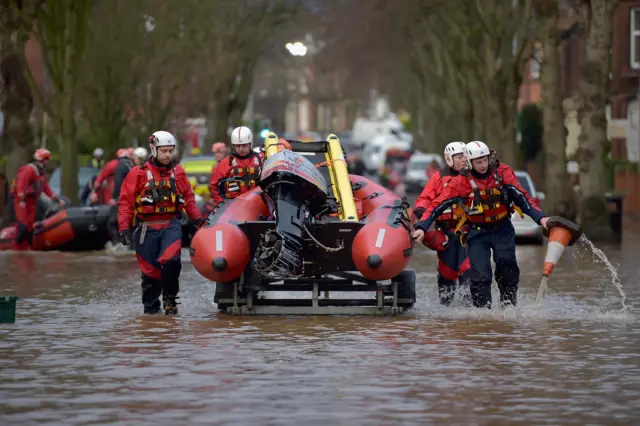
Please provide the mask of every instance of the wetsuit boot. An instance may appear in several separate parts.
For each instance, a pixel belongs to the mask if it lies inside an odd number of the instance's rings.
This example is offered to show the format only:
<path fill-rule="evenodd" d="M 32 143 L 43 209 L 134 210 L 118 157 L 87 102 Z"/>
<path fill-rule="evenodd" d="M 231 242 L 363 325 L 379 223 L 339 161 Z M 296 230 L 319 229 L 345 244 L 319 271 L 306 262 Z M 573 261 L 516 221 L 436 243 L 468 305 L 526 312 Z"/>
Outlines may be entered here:
<path fill-rule="evenodd" d="M 150 277 L 142 273 L 142 301 L 145 314 L 156 314 L 160 312 L 160 302 L 159 298 L 162 292 L 162 283 L 161 281 Z"/>
<path fill-rule="evenodd" d="M 163 299 L 164 310 L 166 315 L 177 315 L 178 313 L 177 303 L 179 288 L 179 277 L 181 270 L 181 263 L 179 258 L 177 259 L 172 259 L 163 264 L 162 269 L 162 277 Z"/>
<path fill-rule="evenodd" d="M 456 282 L 448 279 L 439 274 L 438 275 L 437 281 L 438 285 L 438 292 L 439 296 L 440 304 L 444 306 L 450 306 L 453 301 L 455 295 L 456 289 Z"/>
<path fill-rule="evenodd" d="M 166 316 L 167 315 L 177 315 L 178 313 L 178 309 L 177 305 L 180 303 L 176 300 L 180 298 L 177 296 L 163 296 L 163 308 Z"/>

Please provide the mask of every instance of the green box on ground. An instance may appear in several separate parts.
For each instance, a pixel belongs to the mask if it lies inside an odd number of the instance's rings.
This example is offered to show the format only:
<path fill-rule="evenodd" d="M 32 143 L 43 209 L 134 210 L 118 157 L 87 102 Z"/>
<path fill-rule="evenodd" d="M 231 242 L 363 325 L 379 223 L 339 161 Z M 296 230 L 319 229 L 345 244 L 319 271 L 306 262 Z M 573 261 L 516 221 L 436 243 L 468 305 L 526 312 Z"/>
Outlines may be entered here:
<path fill-rule="evenodd" d="M 0 323 L 15 323 L 16 313 L 16 302 L 19 297 L 13 296 L 0 296 Z"/>

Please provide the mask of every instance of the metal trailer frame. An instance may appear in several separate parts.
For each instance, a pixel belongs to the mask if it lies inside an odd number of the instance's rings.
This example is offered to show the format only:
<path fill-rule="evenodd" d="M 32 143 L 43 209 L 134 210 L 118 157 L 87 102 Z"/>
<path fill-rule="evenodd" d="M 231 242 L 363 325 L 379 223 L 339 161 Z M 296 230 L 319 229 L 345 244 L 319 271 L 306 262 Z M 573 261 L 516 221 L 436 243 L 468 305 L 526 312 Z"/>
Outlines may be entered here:
<path fill-rule="evenodd" d="M 233 282 L 233 292 L 225 297 L 217 298 L 216 303 L 227 305 L 218 309 L 222 312 L 234 315 L 394 315 L 401 314 L 412 308 L 415 302 L 415 271 L 405 271 L 389 282 L 379 282 L 368 280 L 361 275 L 350 272 L 338 272 L 318 277 L 288 279 L 261 284 L 257 289 L 244 281 L 244 274 L 240 280 Z M 311 292 L 311 298 L 299 299 L 295 298 L 283 299 L 266 299 L 258 297 L 259 293 L 282 292 Z M 346 298 L 333 299 L 328 296 L 333 292 L 375 292 L 375 298 L 362 299 Z"/>

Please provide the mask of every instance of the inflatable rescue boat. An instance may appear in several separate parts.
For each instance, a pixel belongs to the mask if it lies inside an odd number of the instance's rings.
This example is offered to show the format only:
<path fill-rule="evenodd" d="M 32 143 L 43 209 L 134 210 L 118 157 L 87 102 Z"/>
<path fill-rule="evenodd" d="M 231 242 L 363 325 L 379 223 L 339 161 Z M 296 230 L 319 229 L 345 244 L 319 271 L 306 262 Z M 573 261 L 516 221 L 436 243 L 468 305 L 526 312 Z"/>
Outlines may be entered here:
<path fill-rule="evenodd" d="M 407 201 L 384 187 L 364 177 L 348 174 L 344 153 L 338 137 L 332 134 L 324 141 L 309 142 L 289 141 L 285 150 L 275 133 L 270 133 L 265 140 L 266 157 L 258 187 L 232 200 L 227 200 L 213 212 L 192 239 L 190 253 L 193 265 L 202 276 L 216 282 L 215 301 L 221 311 L 236 314 L 356 314 L 399 313 L 415 304 L 415 272 L 405 270 L 412 254 L 414 243 L 411 234 L 415 220 Z M 273 299 L 267 296 L 274 291 L 305 291 L 311 294 L 310 298 Z M 371 298 L 333 298 L 334 292 L 371 292 Z"/>
<path fill-rule="evenodd" d="M 69 207 L 56 212 L 35 224 L 31 250 L 49 250 L 72 251 L 102 250 L 109 239 L 109 234 L 107 228 L 110 207 L 105 204 L 93 207 Z M 0 250 L 15 250 L 15 238 L 17 234 L 17 226 L 14 225 L 0 229 Z"/>

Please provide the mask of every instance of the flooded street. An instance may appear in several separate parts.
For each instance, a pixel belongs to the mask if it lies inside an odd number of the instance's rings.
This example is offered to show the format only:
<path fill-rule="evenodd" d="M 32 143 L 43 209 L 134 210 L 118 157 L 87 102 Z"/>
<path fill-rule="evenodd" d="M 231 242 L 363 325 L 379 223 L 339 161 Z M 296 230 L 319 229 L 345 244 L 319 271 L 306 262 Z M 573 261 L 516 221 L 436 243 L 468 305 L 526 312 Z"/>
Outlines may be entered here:
<path fill-rule="evenodd" d="M 391 318 L 353 317 L 232 317 L 216 313 L 212 286 L 195 272 L 184 249 L 180 317 L 143 316 L 140 300 L 139 275 L 134 256 L 115 258 L 104 254 L 0 253 L 0 295 L 19 295 L 16 324 L 0 324 L 0 424 L 117 424 L 128 425 L 187 424 L 281 425 L 514 424 L 640 424 L 640 339 L 638 307 L 621 313 L 619 295 L 605 266 L 583 246 L 568 249 L 550 280 L 548 293 L 541 306 L 534 305 L 545 251 L 541 246 L 518 246 L 518 256 L 522 273 L 520 303 L 516 309 L 483 311 L 466 308 L 443 308 L 438 305 L 435 278 L 436 255 L 423 248 L 411 260 L 418 273 L 418 304 L 409 314 Z M 630 306 L 638 301 L 640 264 L 636 254 L 640 248 L 630 233 L 622 247 L 601 247 L 617 267 Z"/>

